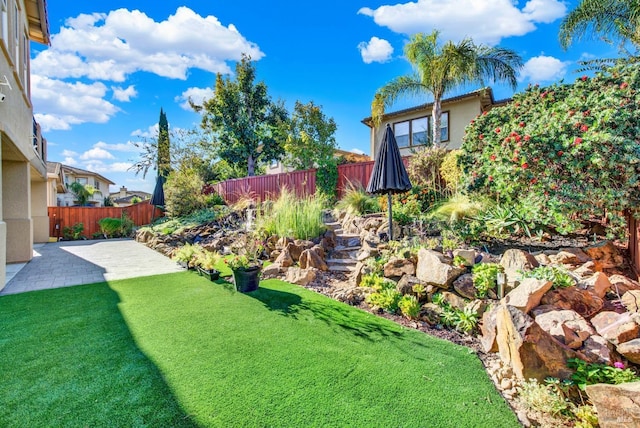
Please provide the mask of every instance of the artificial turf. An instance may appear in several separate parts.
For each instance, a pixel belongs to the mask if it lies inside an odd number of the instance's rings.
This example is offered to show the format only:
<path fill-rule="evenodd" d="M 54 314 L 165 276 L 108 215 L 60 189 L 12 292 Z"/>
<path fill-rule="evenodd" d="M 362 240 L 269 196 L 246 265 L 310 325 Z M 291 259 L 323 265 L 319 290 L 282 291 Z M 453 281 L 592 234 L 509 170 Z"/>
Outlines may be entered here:
<path fill-rule="evenodd" d="M 75 426 L 108 427 L 504 427 L 519 426 L 516 417 L 494 388 L 477 357 L 467 349 L 398 325 L 297 286 L 274 280 L 262 281 L 260 290 L 246 294 L 234 292 L 221 281 L 213 284 L 191 272 L 0 296 L 0 426 L 15 427 Z"/>

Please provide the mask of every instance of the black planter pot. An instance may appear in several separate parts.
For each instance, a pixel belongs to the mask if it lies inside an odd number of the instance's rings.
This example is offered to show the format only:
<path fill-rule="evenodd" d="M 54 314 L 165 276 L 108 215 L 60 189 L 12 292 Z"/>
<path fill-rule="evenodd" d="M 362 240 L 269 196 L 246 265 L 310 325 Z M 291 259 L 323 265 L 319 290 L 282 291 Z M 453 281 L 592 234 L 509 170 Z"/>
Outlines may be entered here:
<path fill-rule="evenodd" d="M 214 281 L 219 279 L 220 272 L 218 270 L 214 269 L 208 270 L 198 267 L 198 271 L 200 275 L 205 277 L 209 279 L 210 281 Z"/>
<path fill-rule="evenodd" d="M 233 270 L 234 281 L 237 291 L 245 293 L 254 291 L 258 289 L 259 285 L 260 276 L 261 270 L 260 266 L 249 267 L 249 268 Z"/>

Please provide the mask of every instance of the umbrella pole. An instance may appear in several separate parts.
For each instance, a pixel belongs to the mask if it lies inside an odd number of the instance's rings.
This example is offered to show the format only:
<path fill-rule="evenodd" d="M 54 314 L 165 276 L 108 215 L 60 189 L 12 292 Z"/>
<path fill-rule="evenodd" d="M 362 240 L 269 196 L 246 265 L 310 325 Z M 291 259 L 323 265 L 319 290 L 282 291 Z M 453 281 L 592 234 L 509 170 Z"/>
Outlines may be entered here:
<path fill-rule="evenodd" d="M 392 197 L 391 192 L 388 192 L 388 210 L 389 230 L 389 234 L 388 232 L 389 237 L 389 241 L 393 241 L 392 217 Z"/>

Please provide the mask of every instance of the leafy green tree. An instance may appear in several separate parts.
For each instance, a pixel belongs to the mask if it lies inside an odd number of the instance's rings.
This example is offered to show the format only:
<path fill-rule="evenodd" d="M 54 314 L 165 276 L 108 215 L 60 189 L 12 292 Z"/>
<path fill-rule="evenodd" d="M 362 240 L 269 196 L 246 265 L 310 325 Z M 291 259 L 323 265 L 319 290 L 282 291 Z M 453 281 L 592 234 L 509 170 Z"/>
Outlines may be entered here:
<path fill-rule="evenodd" d="M 637 143 L 640 133 L 640 66 L 621 61 L 614 66 L 597 73 L 593 78 L 581 77 L 572 84 L 558 84 L 547 87 L 530 86 L 527 90 L 513 97 L 513 101 L 504 107 L 496 108 L 476 118 L 466 129 L 459 162 L 469 189 L 488 196 L 506 206 L 535 205 L 536 223 L 547 226 L 561 233 L 568 233 L 581 228 L 584 221 L 605 220 L 610 236 L 624 234 L 626 224 L 623 211 L 640 207 L 640 147 Z"/>
<path fill-rule="evenodd" d="M 158 132 L 157 149 L 157 166 L 158 176 L 166 178 L 171 170 L 170 143 L 169 132 L 169 127 L 166 115 L 162 108 L 161 108 L 159 120 L 158 124 L 159 128 Z"/>
<path fill-rule="evenodd" d="M 559 36 L 561 45 L 566 49 L 575 41 L 582 39 L 585 35 L 601 35 L 606 41 L 610 35 L 621 42 L 628 41 L 640 48 L 640 3 L 636 0 L 582 0 L 575 9 L 565 16 L 561 24 Z"/>
<path fill-rule="evenodd" d="M 515 89 L 517 82 L 516 78 L 518 70 L 522 67 L 522 60 L 518 54 L 508 49 L 475 44 L 469 37 L 456 44 L 449 40 L 440 46 L 438 38 L 440 32 L 435 30 L 430 34 L 419 33 L 414 35 L 404 49 L 404 54 L 415 70 L 413 74 L 398 77 L 385 85 L 376 92 L 372 106 L 372 116 L 375 123 L 379 123 L 386 108 L 390 107 L 400 97 L 405 95 L 418 96 L 429 94 L 433 96 L 432 125 L 433 145 L 440 146 L 441 141 L 441 102 L 445 94 L 456 87 L 478 82 L 484 85 L 484 80 L 505 81 Z"/>
<path fill-rule="evenodd" d="M 169 217 L 180 217 L 188 215 L 198 210 L 206 207 L 206 199 L 203 190 L 204 184 L 197 171 L 191 168 L 181 168 L 170 173 L 165 186 L 165 208 L 166 212 Z"/>
<path fill-rule="evenodd" d="M 334 135 L 337 128 L 334 118 L 326 118 L 320 106 L 315 105 L 312 101 L 306 104 L 296 101 L 293 113 L 289 122 L 289 133 L 284 147 L 286 154 L 283 160 L 284 164 L 296 170 L 304 170 L 314 168 L 332 158 L 337 145 Z"/>
<path fill-rule="evenodd" d="M 262 161 L 267 162 L 282 157 L 288 114 L 282 102 L 273 103 L 268 95 L 266 83 L 262 82 L 255 83 L 256 73 L 255 66 L 248 55 L 243 54 L 241 61 L 236 64 L 235 80 L 217 75 L 213 97 L 204 101 L 202 106 L 191 104 L 193 108 L 203 114 L 201 127 L 215 137 L 217 155 L 232 165 L 240 165 L 246 171 L 248 176 L 254 176 L 256 165 Z"/>
<path fill-rule="evenodd" d="M 84 185 L 78 182 L 74 182 L 70 184 L 70 189 L 75 196 L 77 204 L 81 206 L 86 206 L 91 198 L 97 191 L 93 186 L 89 185 Z"/>

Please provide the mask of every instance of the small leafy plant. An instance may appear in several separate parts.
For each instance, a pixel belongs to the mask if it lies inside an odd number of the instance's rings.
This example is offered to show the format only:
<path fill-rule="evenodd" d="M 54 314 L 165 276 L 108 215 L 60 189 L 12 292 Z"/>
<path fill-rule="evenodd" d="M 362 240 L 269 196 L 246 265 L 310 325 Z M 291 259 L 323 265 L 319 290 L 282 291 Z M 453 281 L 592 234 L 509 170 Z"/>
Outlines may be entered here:
<path fill-rule="evenodd" d="M 576 285 L 576 281 L 566 270 L 553 266 L 540 266 L 530 271 L 525 271 L 521 272 L 521 278 L 534 278 L 553 282 L 553 289 L 570 287 Z"/>
<path fill-rule="evenodd" d="M 504 273 L 504 269 L 500 264 L 492 263 L 482 263 L 474 265 L 473 270 L 473 284 L 477 291 L 477 297 L 482 298 L 486 297 L 489 290 L 495 290 L 497 283 L 497 273 Z"/>
<path fill-rule="evenodd" d="M 459 255 L 457 255 L 453 258 L 452 264 L 456 267 L 462 267 L 462 268 L 466 267 L 467 261 L 465 258 Z"/>
<path fill-rule="evenodd" d="M 387 288 L 377 292 L 369 295 L 364 299 L 367 303 L 376 308 L 379 308 L 387 312 L 392 313 L 396 313 L 398 309 L 398 305 L 403 295 L 393 288 Z"/>
<path fill-rule="evenodd" d="M 570 377 L 580 389 L 584 391 L 587 385 L 599 383 L 613 384 L 617 384 L 636 381 L 640 379 L 630 368 L 624 368 L 624 364 L 620 362 L 616 362 L 613 367 L 603 364 L 593 363 L 589 363 L 583 360 L 576 358 L 568 359 L 568 367 L 576 371 Z"/>
<path fill-rule="evenodd" d="M 72 227 L 66 226 L 62 229 L 63 238 L 67 240 L 78 240 L 84 238 L 83 234 L 84 230 L 84 223 L 75 223 Z"/>
<path fill-rule="evenodd" d="M 219 253 L 206 250 L 204 250 L 197 253 L 195 257 L 195 264 L 201 268 L 208 271 L 214 270 L 221 257 Z"/>
<path fill-rule="evenodd" d="M 406 318 L 411 319 L 416 319 L 420 312 L 420 305 L 417 298 L 411 295 L 405 295 L 401 297 L 398 303 L 398 307 L 400 311 Z"/>
<path fill-rule="evenodd" d="M 203 251 L 201 246 L 196 244 L 194 245 L 186 243 L 181 247 L 180 247 L 174 251 L 172 258 L 178 262 L 185 263 L 191 268 L 195 266 L 195 262 L 197 258 L 199 253 Z"/>
<path fill-rule="evenodd" d="M 452 327 L 461 332 L 469 334 L 477 327 L 479 316 L 471 307 L 466 307 L 462 310 L 452 306 L 446 301 L 441 293 L 435 293 L 432 298 L 432 302 L 436 304 L 442 308 L 441 321 L 444 326 Z"/>

